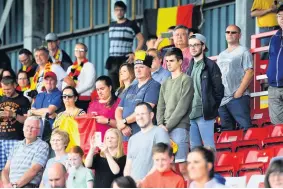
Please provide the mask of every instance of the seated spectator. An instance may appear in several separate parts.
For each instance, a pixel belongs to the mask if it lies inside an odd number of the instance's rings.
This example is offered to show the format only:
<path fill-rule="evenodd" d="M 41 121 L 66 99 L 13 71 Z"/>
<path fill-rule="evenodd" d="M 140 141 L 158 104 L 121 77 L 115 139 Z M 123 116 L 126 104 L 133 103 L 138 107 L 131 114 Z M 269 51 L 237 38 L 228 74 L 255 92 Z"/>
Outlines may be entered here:
<path fill-rule="evenodd" d="M 94 186 L 94 178 L 93 174 L 91 170 L 83 166 L 83 157 L 84 153 L 80 146 L 76 146 L 72 148 L 71 149 L 68 155 L 69 159 L 68 159 L 70 166 L 68 173 L 69 173 L 67 181 L 67 188 L 93 188 Z"/>
<path fill-rule="evenodd" d="M 96 121 L 96 130 L 97 132 L 101 132 L 102 136 L 102 138 L 104 138 L 105 132 L 110 128 L 116 128 L 115 112 L 120 102 L 120 100 L 115 94 L 110 77 L 106 76 L 100 76 L 100 77 L 96 79 L 96 83 L 95 84 L 99 99 L 97 99 L 91 102 L 88 109 L 88 114 L 92 114 L 95 117 Z"/>
<path fill-rule="evenodd" d="M 11 62 L 9 57 L 6 53 L 4 49 L 0 49 L 0 74 L 1 74 L 3 69 L 12 69 L 11 66 Z M 0 38 L 0 46 L 2 46 L 2 41 Z"/>
<path fill-rule="evenodd" d="M 24 97 L 16 91 L 15 86 L 16 88 L 16 83 L 15 78 L 10 76 L 2 77 L 1 84 L 5 94 L 2 99 L 0 103 L 0 121 L 1 125 L 0 130 L 0 172 L 4 168 L 9 154 L 18 141 L 24 139 L 23 130 L 23 125 L 26 118 L 25 115 L 30 107 L 30 103 L 27 98 Z"/>
<path fill-rule="evenodd" d="M 215 159 L 214 154 L 211 150 L 207 149 L 204 147 L 196 147 L 188 154 L 187 158 L 187 162 L 188 166 L 187 165 L 188 173 L 189 177 L 192 182 L 190 184 L 190 188 L 222 188 L 225 186 L 221 184 L 215 179 L 214 178 L 214 163 Z"/>
<path fill-rule="evenodd" d="M 25 71 L 27 74 L 29 82 L 31 82 L 34 76 L 37 69 L 37 65 L 34 58 L 33 59 L 33 54 L 29 50 L 24 48 L 25 49 L 21 49 L 18 54 L 18 58 L 20 62 L 22 65 L 21 70 L 20 68 L 19 72 Z"/>
<path fill-rule="evenodd" d="M 119 130 L 112 128 L 107 131 L 104 138 L 104 142 L 102 144 L 98 144 L 98 142 L 95 138 L 95 134 L 91 139 L 90 144 L 91 148 L 86 158 L 85 163 L 86 167 L 94 169 L 96 174 L 95 179 L 95 187 L 100 188 L 109 188 L 114 179 L 123 176 L 123 173 L 126 161 L 126 157 L 123 151 L 122 136 Z M 95 151 L 98 146 L 102 152 L 95 154 Z"/>
<path fill-rule="evenodd" d="M 0 75 L 0 81 L 1 81 L 3 77 L 10 76 L 14 78 L 15 79 L 16 79 L 16 75 L 14 71 L 13 70 L 9 68 L 10 69 L 3 69 Z M 0 96 L 3 96 L 4 95 L 3 90 L 1 84 L 0 85 Z"/>
<path fill-rule="evenodd" d="M 155 47 L 155 44 L 157 40 L 157 36 L 153 35 L 152 36 L 148 36 L 148 38 L 146 42 L 146 44 L 147 50 L 151 49 Z"/>
<path fill-rule="evenodd" d="M 11 152 L 9 156 L 8 160 L 2 173 L 2 181 L 5 188 L 38 188 L 41 180 L 42 173 L 48 158 L 49 148 L 48 144 L 37 137 L 40 131 L 40 120 L 36 117 L 31 116 L 27 118 L 24 124 L 24 128 L 23 128 L 25 139 L 22 141 L 18 142 Z"/>
<path fill-rule="evenodd" d="M 112 188 L 137 188 L 136 184 L 133 178 L 129 176 L 124 176 L 126 177 L 120 177 L 114 180 L 112 184 Z"/>
<path fill-rule="evenodd" d="M 168 144 L 160 143 L 156 143 L 158 144 L 155 144 L 152 151 L 153 153 L 153 157 L 154 165 L 156 169 L 153 173 L 149 175 L 142 181 L 141 186 L 143 188 L 185 188 L 185 183 L 183 177 L 176 173 L 171 169 L 171 165 L 174 161 L 173 150 Z"/>
<path fill-rule="evenodd" d="M 67 176 L 67 171 L 64 165 L 58 162 L 56 162 L 47 170 L 48 172 L 48 183 L 51 189 L 52 188 L 66 188 L 66 183 L 68 175 Z"/>
<path fill-rule="evenodd" d="M 49 188 L 51 187 L 49 183 L 48 172 L 49 168 L 51 168 L 57 162 L 62 164 L 66 166 L 67 165 L 68 157 L 67 152 L 66 154 L 65 150 L 68 145 L 69 141 L 69 137 L 68 133 L 59 129 L 56 129 L 52 131 L 50 143 L 52 149 L 55 153 L 55 157 L 52 158 L 48 160 L 44 171 L 40 186 L 40 188 Z"/>
<path fill-rule="evenodd" d="M 120 98 L 122 98 L 124 93 L 127 88 L 131 85 L 135 78 L 134 67 L 132 64 L 124 63 L 123 63 L 120 68 L 119 71 L 119 81 L 120 85 L 115 94 L 117 96 Z"/>
<path fill-rule="evenodd" d="M 47 46 L 49 51 L 50 61 L 51 63 L 59 65 L 66 71 L 67 71 L 68 67 L 72 65 L 72 61 L 68 54 L 63 50 L 59 48 L 60 42 L 57 35 L 54 33 L 50 33 L 45 36 L 46 43 L 47 41 Z"/>
<path fill-rule="evenodd" d="M 269 166 L 267 171 L 265 175 L 264 186 L 266 188 L 283 188 L 283 161 L 282 159 L 278 159 L 278 160 L 273 161 Z"/>
<path fill-rule="evenodd" d="M 47 113 L 48 114 L 49 122 L 51 128 L 55 119 L 56 115 L 56 113 L 58 113 L 62 107 L 61 91 L 56 87 L 57 82 L 57 78 L 55 73 L 53 72 L 46 72 L 44 78 L 44 84 L 46 91 L 38 94 L 36 97 L 35 101 L 32 106 L 31 110 L 28 111 L 28 116 L 34 115 L 35 116 L 45 117 Z M 43 127 L 41 133 L 41 135 L 43 131 Z"/>
<path fill-rule="evenodd" d="M 28 77 L 28 75 L 26 71 L 19 71 L 17 75 L 17 80 L 18 86 L 16 88 L 17 91 L 22 93 L 29 89 L 30 89 L 30 83 Z"/>
<path fill-rule="evenodd" d="M 75 54 L 76 60 L 73 64 L 73 65 L 68 68 L 67 72 L 68 76 L 64 79 L 64 86 L 70 86 L 75 87 L 80 96 L 79 97 L 78 106 L 86 111 L 89 105 L 91 98 L 91 94 L 94 88 L 95 78 L 95 69 L 94 64 L 88 61 L 86 57 L 88 49 L 86 45 L 82 43 L 77 43 L 75 47 Z"/>
<path fill-rule="evenodd" d="M 128 152 L 126 164 L 124 171 L 124 176 L 129 176 L 133 177 L 136 181 L 140 181 L 150 174 L 154 169 L 153 165 L 152 152 L 152 147 L 156 144 L 160 142 L 167 143 L 165 144 L 170 144 L 169 134 L 163 129 L 159 127 L 153 125 L 152 120 L 154 116 L 153 109 L 149 103 L 141 102 L 136 105 L 135 112 L 136 120 L 138 125 L 141 129 L 141 131 L 134 135 L 130 138 L 128 148 Z"/>
<path fill-rule="evenodd" d="M 156 49 L 149 49 L 148 51 L 147 49 L 147 54 L 153 57 L 153 59 L 151 69 L 151 75 L 153 79 L 161 84 L 167 79 L 171 76 L 171 73 L 167 70 L 162 67 L 162 60 L 161 53 Z"/>

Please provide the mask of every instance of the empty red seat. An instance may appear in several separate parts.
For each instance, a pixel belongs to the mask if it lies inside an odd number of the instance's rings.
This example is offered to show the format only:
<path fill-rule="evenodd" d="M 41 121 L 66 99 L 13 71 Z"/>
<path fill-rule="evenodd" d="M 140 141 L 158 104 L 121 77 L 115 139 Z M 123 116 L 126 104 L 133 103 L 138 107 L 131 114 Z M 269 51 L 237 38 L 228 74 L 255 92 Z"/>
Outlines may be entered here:
<path fill-rule="evenodd" d="M 263 145 L 268 146 L 268 145 L 283 144 L 283 125 L 275 125 L 272 130 L 270 136 L 270 137 L 264 139 L 263 141 Z"/>
<path fill-rule="evenodd" d="M 234 131 L 223 131 L 220 135 L 217 141 L 216 146 L 217 151 L 231 151 L 231 152 L 235 150 L 235 142 L 243 140 L 243 135 L 244 137 L 243 130 L 236 130 Z"/>
<path fill-rule="evenodd" d="M 265 149 L 270 149 L 274 150 L 274 157 L 279 156 L 283 156 L 283 145 L 277 145 L 279 146 L 276 145 L 274 146 L 270 146 Z"/>

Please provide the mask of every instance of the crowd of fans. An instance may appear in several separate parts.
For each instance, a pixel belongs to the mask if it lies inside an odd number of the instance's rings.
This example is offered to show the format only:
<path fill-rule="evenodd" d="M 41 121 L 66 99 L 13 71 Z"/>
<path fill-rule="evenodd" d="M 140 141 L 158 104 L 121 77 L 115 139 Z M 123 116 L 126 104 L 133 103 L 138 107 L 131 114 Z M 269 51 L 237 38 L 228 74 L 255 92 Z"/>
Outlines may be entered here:
<path fill-rule="evenodd" d="M 17 74 L 12 70 L 9 62 L 1 64 L 0 81 L 0 167 L 2 184 L 6 187 L 23 188 L 50 187 L 86 188 L 101 187 L 105 188 L 112 187 L 178 188 L 191 187 L 224 187 L 226 181 L 221 175 L 214 173 L 215 150 L 214 135 L 215 117 L 220 116 L 222 130 L 232 130 L 239 128 L 245 131 L 251 127 L 249 85 L 253 78 L 253 60 L 249 49 L 240 45 L 241 29 L 235 25 L 229 25 L 225 32 L 228 48 L 219 54 L 216 63 L 204 55 L 207 50 L 206 37 L 194 30 L 181 25 L 169 27 L 168 32 L 172 34 L 169 45 L 159 49 L 162 37 L 149 36 L 146 42 L 147 50 L 143 50 L 144 38 L 135 22 L 124 18 L 127 6 L 121 1 L 117 1 L 113 9 L 118 21 L 111 24 L 109 30 L 110 48 L 109 57 L 106 62 L 106 68 L 109 72 L 109 76 L 96 76 L 94 64 L 87 60 L 88 47 L 81 42 L 75 45 L 75 63 L 64 50 L 59 48 L 60 42 L 55 32 L 46 35 L 47 48 L 39 47 L 32 52 L 27 49 L 20 50 L 18 58 L 22 65 Z M 252 16 L 259 16 L 259 26 L 264 28 L 261 16 L 271 14 L 276 17 L 280 28 L 270 41 L 268 77 L 269 86 L 269 108 L 272 124 L 283 123 L 283 113 L 282 90 L 283 84 L 281 60 L 283 17 L 283 6 L 277 7 L 271 4 L 271 8 L 264 12 L 260 0 L 255 0 L 252 9 Z M 67 119 L 88 115 L 96 119 L 96 131 L 89 142 L 90 148 L 86 155 L 81 147 L 69 145 L 76 138 L 61 127 Z M 265 178 L 265 187 L 282 187 L 282 159 L 272 161 Z M 132 52 L 134 37 L 138 39 L 137 48 Z"/>

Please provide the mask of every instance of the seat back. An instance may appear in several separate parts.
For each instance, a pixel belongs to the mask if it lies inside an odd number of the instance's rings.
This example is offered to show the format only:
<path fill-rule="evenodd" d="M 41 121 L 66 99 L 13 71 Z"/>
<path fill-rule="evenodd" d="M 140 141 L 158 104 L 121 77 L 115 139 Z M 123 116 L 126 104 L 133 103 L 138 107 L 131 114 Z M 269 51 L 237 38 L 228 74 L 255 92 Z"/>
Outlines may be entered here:
<path fill-rule="evenodd" d="M 217 143 L 222 143 L 231 142 L 243 140 L 243 135 L 244 137 L 243 130 L 237 130 L 235 131 L 223 131 L 220 135 L 217 141 Z"/>
<path fill-rule="evenodd" d="M 239 167 L 239 165 L 244 163 L 245 154 L 242 152 L 230 153 L 232 152 L 217 152 L 217 159 L 216 166 L 227 166 L 232 165 L 236 171 Z"/>
<path fill-rule="evenodd" d="M 266 164 L 268 164 L 270 160 L 274 155 L 274 150 L 272 149 L 264 149 L 260 150 L 250 150 L 246 152 L 245 163 L 249 163 L 262 162 Z"/>
<path fill-rule="evenodd" d="M 273 130 L 272 128 L 271 136 L 269 137 L 278 137 L 283 136 L 283 125 L 281 124 L 279 125 L 274 126 Z"/>
<path fill-rule="evenodd" d="M 269 137 L 270 135 L 270 127 L 264 127 L 262 128 L 252 128 L 248 129 L 244 137 L 244 140 L 262 140 Z"/>
<path fill-rule="evenodd" d="M 241 176 L 243 177 L 225 177 L 226 181 L 225 186 L 231 188 L 246 188 L 246 181 L 247 177 L 245 176 Z"/>
<path fill-rule="evenodd" d="M 265 175 L 252 175 L 247 185 L 247 188 L 259 188 L 261 182 L 264 182 Z"/>

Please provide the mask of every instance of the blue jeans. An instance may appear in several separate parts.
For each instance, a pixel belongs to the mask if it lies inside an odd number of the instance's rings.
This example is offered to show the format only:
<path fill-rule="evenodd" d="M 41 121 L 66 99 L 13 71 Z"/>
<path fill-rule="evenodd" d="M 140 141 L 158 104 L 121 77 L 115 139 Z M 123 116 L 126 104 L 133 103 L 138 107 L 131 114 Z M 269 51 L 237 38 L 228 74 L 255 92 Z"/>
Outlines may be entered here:
<path fill-rule="evenodd" d="M 235 99 L 235 98 L 231 100 L 231 101 L 224 105 L 219 108 L 219 115 L 220 117 L 222 130 L 234 130 L 237 122 L 240 128 L 246 130 L 252 126 L 250 115 L 250 97 L 249 95 L 245 95 L 243 96 Z"/>
<path fill-rule="evenodd" d="M 210 147 L 215 149 L 214 134 L 214 119 L 212 120 L 204 120 L 203 116 L 198 118 L 190 120 L 190 125 L 191 123 L 190 130 L 190 143 L 191 149 L 195 148 L 196 147 L 204 145 L 206 147 Z"/>
<path fill-rule="evenodd" d="M 189 133 L 188 129 L 184 128 L 174 128 L 169 134 L 170 138 L 178 145 L 178 150 L 175 156 L 175 163 L 181 163 L 186 162 L 187 155 L 189 151 Z"/>

